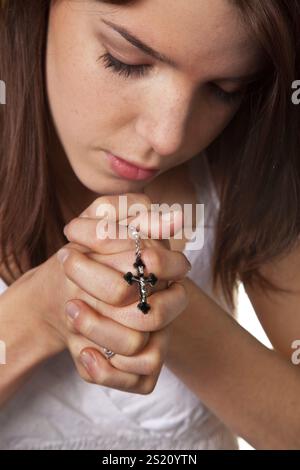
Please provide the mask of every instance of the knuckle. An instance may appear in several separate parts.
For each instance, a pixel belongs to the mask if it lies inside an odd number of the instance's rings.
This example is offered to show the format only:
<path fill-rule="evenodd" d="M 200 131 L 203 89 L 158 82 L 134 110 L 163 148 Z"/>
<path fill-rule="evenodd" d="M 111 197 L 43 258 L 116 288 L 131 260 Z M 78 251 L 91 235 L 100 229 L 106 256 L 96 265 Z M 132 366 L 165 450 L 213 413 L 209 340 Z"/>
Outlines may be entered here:
<path fill-rule="evenodd" d="M 64 269 L 66 273 L 71 274 L 75 272 L 78 267 L 80 262 L 78 254 L 75 250 L 71 249 L 69 255 L 67 258 L 64 262 Z"/>
<path fill-rule="evenodd" d="M 156 299 L 156 305 L 155 305 L 152 317 L 152 326 L 151 331 L 157 331 L 162 329 L 165 325 L 165 320 L 162 306 L 158 296 Z"/>
<path fill-rule="evenodd" d="M 114 288 L 112 294 L 111 304 L 114 306 L 122 306 L 124 302 L 128 296 L 128 291 L 127 287 L 128 287 L 125 283 L 121 282 L 117 282 L 114 286 Z"/>
<path fill-rule="evenodd" d="M 150 355 L 150 352 L 144 359 L 144 371 L 146 375 L 153 375 L 157 373 L 160 369 L 162 362 L 161 356 L 159 352 L 160 351 L 153 351 Z"/>
<path fill-rule="evenodd" d="M 109 235 L 109 231 L 107 231 L 107 221 L 102 219 L 101 219 L 97 222 L 96 226 L 95 235 L 94 233 L 95 238 L 94 240 L 95 246 L 99 246 L 100 245 L 106 240 L 108 235 Z"/>
<path fill-rule="evenodd" d="M 140 332 L 136 331 L 132 331 L 130 335 L 128 335 L 128 337 L 125 354 L 127 356 L 133 356 L 140 352 L 144 347 L 146 342 L 145 338 L 147 338 L 147 334 Z"/>
<path fill-rule="evenodd" d="M 141 386 L 139 390 L 139 394 L 143 395 L 147 395 L 151 394 L 154 391 L 157 381 L 152 379 L 150 380 L 145 380 Z"/>
<path fill-rule="evenodd" d="M 130 377 L 130 383 L 127 384 L 125 388 L 126 388 L 128 392 L 135 393 L 136 393 L 136 390 L 138 390 L 140 382 L 140 377 L 139 375 L 135 375 Z"/>
<path fill-rule="evenodd" d="M 143 259 L 147 267 L 148 272 L 149 271 L 155 271 L 159 274 L 160 270 L 162 263 L 162 252 L 155 248 L 145 248 L 143 251 Z"/>
<path fill-rule="evenodd" d="M 110 383 L 110 376 L 108 372 L 103 368 L 97 368 L 97 370 L 96 374 L 94 378 L 94 381 L 96 384 L 108 387 Z"/>
<path fill-rule="evenodd" d="M 84 315 L 81 313 L 74 321 L 74 326 L 78 332 L 79 332 L 84 336 L 88 338 L 92 338 L 94 331 L 94 323 L 88 315 Z"/>

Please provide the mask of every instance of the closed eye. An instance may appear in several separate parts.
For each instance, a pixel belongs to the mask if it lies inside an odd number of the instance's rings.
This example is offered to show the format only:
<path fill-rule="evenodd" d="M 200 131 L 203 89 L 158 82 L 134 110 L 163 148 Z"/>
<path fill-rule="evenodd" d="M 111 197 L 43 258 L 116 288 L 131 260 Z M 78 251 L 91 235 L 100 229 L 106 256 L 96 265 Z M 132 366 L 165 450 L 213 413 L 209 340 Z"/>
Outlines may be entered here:
<path fill-rule="evenodd" d="M 114 74 L 116 73 L 124 78 L 141 78 L 145 76 L 150 71 L 153 66 L 149 64 L 143 64 L 137 65 L 127 64 L 117 59 L 113 56 L 110 53 L 106 52 L 98 58 L 98 62 L 101 59 L 103 62 L 105 68 L 111 68 Z M 208 84 L 210 90 L 214 95 L 217 98 L 226 104 L 234 104 L 239 101 L 240 101 L 244 94 L 244 89 L 232 92 L 228 92 L 223 89 L 213 82 Z"/>
<path fill-rule="evenodd" d="M 123 63 L 107 52 L 99 57 L 104 63 L 105 68 L 112 68 L 113 72 L 117 73 L 125 78 L 136 77 L 134 78 L 139 78 L 146 75 L 146 74 L 152 66 L 148 64 L 134 65 Z"/>
<path fill-rule="evenodd" d="M 240 101 L 243 97 L 245 94 L 245 87 L 239 90 L 238 90 L 231 92 L 226 91 L 216 84 L 216 83 L 212 82 L 208 84 L 213 94 L 218 98 L 228 104 L 233 104 Z"/>

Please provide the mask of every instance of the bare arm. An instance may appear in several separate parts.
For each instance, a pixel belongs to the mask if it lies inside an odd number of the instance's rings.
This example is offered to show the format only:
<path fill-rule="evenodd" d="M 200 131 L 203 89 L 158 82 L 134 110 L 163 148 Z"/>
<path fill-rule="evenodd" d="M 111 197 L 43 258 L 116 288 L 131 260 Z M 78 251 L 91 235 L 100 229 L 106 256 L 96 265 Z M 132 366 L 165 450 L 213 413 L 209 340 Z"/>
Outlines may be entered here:
<path fill-rule="evenodd" d="M 300 340 L 300 246 L 280 259 L 264 265 L 261 269 L 262 274 L 270 280 L 282 288 L 290 290 L 290 293 L 274 292 L 263 291 L 249 286 L 244 287 L 250 299 L 256 314 L 271 342 L 275 350 L 290 361 L 292 352 L 291 346 L 293 341 Z M 298 368 L 300 373 L 300 365 Z"/>
<path fill-rule="evenodd" d="M 45 324 L 42 325 L 38 317 L 34 312 L 35 298 L 37 294 L 31 283 L 31 272 L 27 272 L 8 288 L 0 297 L 0 339 L 6 344 L 6 364 L 0 364 L 0 408 L 4 405 L 7 400 L 19 389 L 30 376 L 38 365 L 46 359 L 59 352 L 56 345 L 50 341 L 50 336 L 45 330 Z"/>
<path fill-rule="evenodd" d="M 185 312 L 177 318 L 173 324 L 173 330 L 169 352 L 167 357 L 166 364 L 224 423 L 258 449 L 300 449 L 299 423 L 300 419 L 300 371 L 288 360 L 280 354 L 265 347 L 244 329 L 191 281 L 186 278 L 186 285 L 189 291 L 190 303 Z"/>

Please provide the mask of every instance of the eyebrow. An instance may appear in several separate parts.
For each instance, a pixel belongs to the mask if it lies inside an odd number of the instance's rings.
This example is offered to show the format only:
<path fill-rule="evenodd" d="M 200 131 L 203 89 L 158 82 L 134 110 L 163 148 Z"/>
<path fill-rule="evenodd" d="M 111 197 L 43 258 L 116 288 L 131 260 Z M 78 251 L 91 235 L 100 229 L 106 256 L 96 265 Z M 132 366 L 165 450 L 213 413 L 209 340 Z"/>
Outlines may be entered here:
<path fill-rule="evenodd" d="M 155 50 L 151 47 L 145 43 L 122 26 L 116 24 L 108 20 L 102 19 L 100 20 L 112 29 L 117 32 L 126 40 L 134 46 L 149 56 L 163 63 L 165 63 L 175 68 L 179 68 L 178 64 L 173 60 L 165 55 Z M 218 81 L 226 81 L 242 83 L 247 83 L 258 80 L 261 76 L 265 70 L 259 70 L 253 73 L 241 76 L 235 77 L 224 77 L 217 80 Z"/>
<path fill-rule="evenodd" d="M 117 32 L 125 39 L 129 42 L 135 47 L 139 49 L 146 54 L 159 61 L 167 64 L 173 67 L 179 67 L 172 59 L 157 51 L 143 42 L 123 27 L 115 24 L 107 20 L 102 19 L 102 22 Z"/>

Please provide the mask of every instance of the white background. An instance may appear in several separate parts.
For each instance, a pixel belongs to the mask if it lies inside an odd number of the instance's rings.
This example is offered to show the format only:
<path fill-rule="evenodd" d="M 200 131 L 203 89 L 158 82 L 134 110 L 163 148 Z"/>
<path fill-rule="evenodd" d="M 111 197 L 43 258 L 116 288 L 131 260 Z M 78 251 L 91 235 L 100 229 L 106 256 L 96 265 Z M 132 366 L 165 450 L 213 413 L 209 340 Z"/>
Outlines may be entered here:
<path fill-rule="evenodd" d="M 237 309 L 238 313 L 238 320 L 240 324 L 254 336 L 262 343 L 267 347 L 272 348 L 271 344 L 266 335 L 259 321 L 258 320 L 254 310 L 242 284 L 241 284 L 239 288 L 238 303 Z M 241 438 L 239 439 L 240 449 L 243 450 L 250 450 L 254 448 Z"/>

